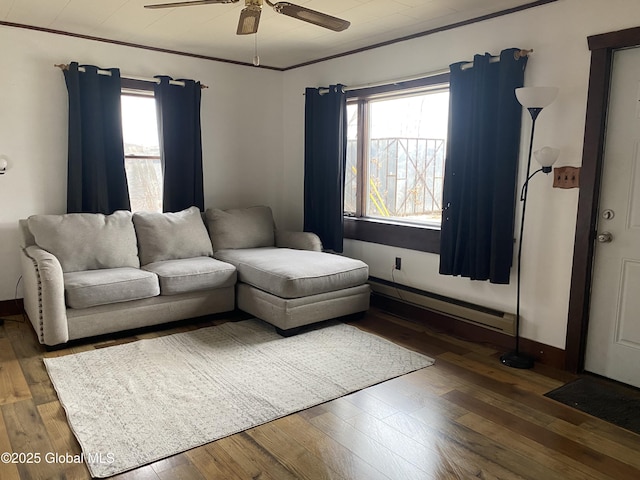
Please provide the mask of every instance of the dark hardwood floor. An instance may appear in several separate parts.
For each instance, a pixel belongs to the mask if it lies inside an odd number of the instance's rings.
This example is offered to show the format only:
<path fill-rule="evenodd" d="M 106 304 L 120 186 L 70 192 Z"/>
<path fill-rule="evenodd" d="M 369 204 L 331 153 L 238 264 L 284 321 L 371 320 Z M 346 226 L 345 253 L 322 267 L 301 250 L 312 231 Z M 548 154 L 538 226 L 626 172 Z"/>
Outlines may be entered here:
<path fill-rule="evenodd" d="M 373 308 L 365 317 L 352 323 L 358 327 L 435 358 L 435 365 L 112 478 L 125 479 L 364 479 L 470 479 L 640 479 L 640 436 L 548 399 L 543 394 L 573 378 L 570 374 L 539 366 L 529 371 L 512 370 L 498 363 L 499 352 L 490 346 L 465 342 Z M 29 324 L 20 323 L 21 317 L 13 316 L 0 329 L 0 452 L 80 454 L 80 447 L 72 434 L 41 359 L 222 323 L 224 318 L 110 340 L 95 341 L 48 353 L 39 345 Z M 0 464 L 0 479 L 81 479 L 90 477 L 84 464 L 41 463 L 37 464 Z"/>

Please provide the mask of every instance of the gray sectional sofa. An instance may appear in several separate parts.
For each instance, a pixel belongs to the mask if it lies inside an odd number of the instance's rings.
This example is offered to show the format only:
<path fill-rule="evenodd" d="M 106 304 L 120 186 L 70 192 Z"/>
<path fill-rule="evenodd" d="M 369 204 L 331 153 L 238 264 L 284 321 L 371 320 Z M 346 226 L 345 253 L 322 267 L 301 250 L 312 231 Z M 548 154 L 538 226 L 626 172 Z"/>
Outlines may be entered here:
<path fill-rule="evenodd" d="M 307 324 L 367 310 L 369 305 L 368 266 L 360 261 L 324 252 L 317 236 L 309 233 L 276 231 L 270 207 L 256 207 L 223 211 L 212 209 L 206 211 L 206 226 L 200 211 L 195 207 L 176 213 L 154 213 L 118 211 L 110 215 L 92 214 L 36 215 L 20 221 L 22 236 L 21 254 L 23 273 L 25 310 L 41 343 L 50 346 L 63 344 L 71 340 L 229 311 L 239 308 L 274 325 L 281 334 L 288 334 Z"/>

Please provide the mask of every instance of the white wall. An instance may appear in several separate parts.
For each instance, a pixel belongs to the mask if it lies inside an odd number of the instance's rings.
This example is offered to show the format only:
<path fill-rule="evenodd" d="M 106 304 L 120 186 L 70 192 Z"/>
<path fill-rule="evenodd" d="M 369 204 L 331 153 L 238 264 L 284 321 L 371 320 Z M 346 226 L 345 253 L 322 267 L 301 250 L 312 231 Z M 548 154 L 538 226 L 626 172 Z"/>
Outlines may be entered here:
<path fill-rule="evenodd" d="M 3 61 L 3 71 L 0 77 L 0 155 L 8 158 L 9 168 L 0 181 L 0 300 L 13 299 L 20 272 L 17 221 L 33 214 L 64 213 L 66 205 L 67 105 L 67 95 L 63 73 L 53 65 L 74 61 L 106 67 L 119 67 L 123 74 L 147 77 L 160 74 L 199 80 L 211 88 L 203 90 L 201 116 L 203 136 L 203 154 L 205 193 L 205 207 L 223 207 L 269 203 L 273 206 L 277 218 L 280 193 L 282 146 L 282 73 L 206 60 L 202 60 L 15 28 L 0 26 L 0 57 Z"/>
<path fill-rule="evenodd" d="M 640 2 L 632 0 L 560 0 L 555 3 L 413 40 L 286 72 L 284 86 L 284 151 L 286 179 L 284 222 L 291 228 L 302 226 L 303 132 L 304 87 L 339 83 L 357 85 L 402 78 L 439 70 L 454 62 L 472 59 L 475 53 L 490 52 L 494 54 L 511 47 L 534 49 L 527 66 L 525 85 L 553 85 L 561 88 L 557 100 L 542 112 L 537 122 L 534 149 L 549 145 L 562 149 L 558 165 L 580 166 L 581 160 L 590 58 L 586 36 L 637 26 L 640 22 Z M 565 342 L 578 190 L 553 189 L 551 177 L 536 176 L 530 185 L 523 254 L 522 336 L 563 349 Z M 371 275 L 390 280 L 394 256 L 403 257 L 403 270 L 395 274 L 396 281 L 410 286 L 511 312 L 515 312 L 515 274 L 510 285 L 503 286 L 438 275 L 438 256 L 358 241 L 346 241 L 345 253 L 369 263 Z M 531 120 L 526 112 L 523 116 L 523 135 L 520 176 L 526 168 L 526 151 Z"/>

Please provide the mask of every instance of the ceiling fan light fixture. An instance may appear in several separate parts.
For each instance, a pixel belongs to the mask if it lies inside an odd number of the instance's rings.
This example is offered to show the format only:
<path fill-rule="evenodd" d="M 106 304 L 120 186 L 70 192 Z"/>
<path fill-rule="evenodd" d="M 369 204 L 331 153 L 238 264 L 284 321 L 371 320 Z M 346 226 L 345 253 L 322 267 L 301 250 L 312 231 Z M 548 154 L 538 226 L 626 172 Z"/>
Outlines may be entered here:
<path fill-rule="evenodd" d="M 240 17 L 237 30 L 237 35 L 244 35 L 253 34 L 257 32 L 261 13 L 261 8 L 258 6 L 248 6 L 241 11 Z"/>

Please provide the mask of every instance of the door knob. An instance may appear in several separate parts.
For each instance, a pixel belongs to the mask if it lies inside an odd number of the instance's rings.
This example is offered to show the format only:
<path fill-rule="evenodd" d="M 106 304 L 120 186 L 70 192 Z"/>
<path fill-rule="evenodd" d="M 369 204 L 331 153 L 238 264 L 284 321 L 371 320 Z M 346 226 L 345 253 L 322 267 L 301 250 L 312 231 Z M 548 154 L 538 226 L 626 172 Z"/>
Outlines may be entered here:
<path fill-rule="evenodd" d="M 598 242 L 603 243 L 608 243 L 612 242 L 613 238 L 612 234 L 609 232 L 603 232 L 599 234 L 598 234 L 597 238 Z"/>

